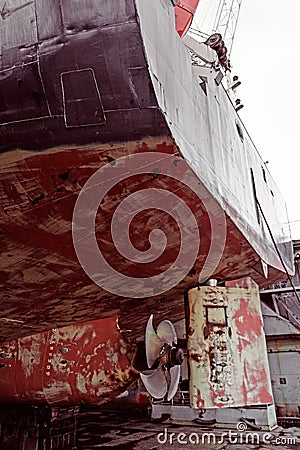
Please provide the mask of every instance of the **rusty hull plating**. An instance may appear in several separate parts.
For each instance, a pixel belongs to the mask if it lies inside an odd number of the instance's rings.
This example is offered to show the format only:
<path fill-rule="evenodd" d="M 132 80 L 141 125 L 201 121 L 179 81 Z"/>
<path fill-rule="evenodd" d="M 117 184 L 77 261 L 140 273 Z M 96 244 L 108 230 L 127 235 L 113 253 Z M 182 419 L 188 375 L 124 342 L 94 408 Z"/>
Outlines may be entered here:
<path fill-rule="evenodd" d="M 80 404 L 93 404 L 98 405 L 112 399 L 128 387 L 137 378 L 138 373 L 130 363 L 130 359 L 134 357 L 135 347 L 124 339 L 119 330 L 117 318 L 113 317 L 52 330 L 22 338 L 5 344 L 0 344 L 0 360 L 1 374 L 0 393 L 1 403 L 20 403 L 57 405 Z"/>
<path fill-rule="evenodd" d="M 184 307 L 177 303 L 185 291 L 196 285 L 211 243 L 209 218 L 201 201 L 179 183 L 152 174 L 120 186 L 107 198 L 96 225 L 96 233 L 112 263 L 122 271 L 136 276 L 141 273 L 140 267 L 130 263 L 114 249 L 109 229 L 113 211 L 129 192 L 156 187 L 176 192 L 195 214 L 202 239 L 195 265 L 182 282 L 158 298 L 120 298 L 101 289 L 86 276 L 76 257 L 71 234 L 72 214 L 77 197 L 87 179 L 99 168 L 123 156 L 152 151 L 180 156 L 188 161 L 191 173 L 205 189 L 207 197 L 219 204 L 226 214 L 227 235 L 223 255 L 213 276 L 224 280 L 250 275 L 262 285 L 281 278 L 283 268 L 255 204 L 258 196 L 273 227 L 276 240 L 288 266 L 291 247 L 280 226 L 284 223 L 283 202 L 270 175 L 262 171 L 263 163 L 222 86 L 216 83 L 217 71 L 209 70 L 205 79 L 206 90 L 199 86 L 199 68 L 192 67 L 190 55 L 175 31 L 174 5 L 167 0 L 91 0 L 61 1 L 37 0 L 16 8 L 6 5 L 1 12 L 0 105 L 0 171 L 1 231 L 0 280 L 2 284 L 0 340 L 11 344 L 3 344 L 3 361 L 0 371 L 3 398 L 12 401 L 78 402 L 82 399 L 92 402 L 115 394 L 118 384 L 122 390 L 132 378 L 131 369 L 115 329 L 115 316 L 119 317 L 123 328 L 129 329 L 133 337 L 142 337 L 147 319 L 155 311 L 158 317 L 178 320 L 184 317 Z M 168 253 L 142 269 L 150 275 L 164 270 L 172 264 L 178 252 L 181 236 L 175 223 L 164 214 L 145 211 L 133 227 L 132 243 L 141 250 L 147 249 L 149 232 L 154 228 L 162 228 L 168 239 Z M 95 343 L 92 325 L 75 325 L 95 320 L 106 321 L 114 338 L 110 344 L 119 347 L 108 361 L 105 346 L 93 353 L 95 348 L 109 338 L 102 329 Z M 74 339 L 91 357 L 90 364 L 82 353 L 77 353 L 67 334 L 47 330 L 62 328 L 66 330 L 82 329 Z M 267 280 L 261 267 L 261 260 L 269 267 Z M 85 343 L 83 330 L 88 334 L 91 343 Z M 110 382 L 105 370 L 115 376 Z M 9 376 L 16 367 L 16 379 Z M 59 351 L 68 348 L 66 355 Z M 66 381 L 66 375 L 74 381 Z"/>
<path fill-rule="evenodd" d="M 188 341 L 190 376 L 190 398 L 191 406 L 196 409 L 226 407 L 234 407 L 269 404 L 273 404 L 273 400 L 266 346 L 261 313 L 258 286 L 249 279 L 244 281 L 243 287 L 230 284 L 226 287 L 214 287 L 206 286 L 189 290 L 189 318 Z"/>

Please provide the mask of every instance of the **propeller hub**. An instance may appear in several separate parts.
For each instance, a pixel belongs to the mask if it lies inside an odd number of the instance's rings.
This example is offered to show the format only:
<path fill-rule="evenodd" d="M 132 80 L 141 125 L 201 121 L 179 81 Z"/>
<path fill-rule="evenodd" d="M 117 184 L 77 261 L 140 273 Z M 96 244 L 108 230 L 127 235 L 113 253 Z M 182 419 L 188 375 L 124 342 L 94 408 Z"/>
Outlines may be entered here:
<path fill-rule="evenodd" d="M 170 353 L 170 361 L 172 366 L 176 365 L 180 365 L 183 363 L 184 359 L 184 354 L 183 349 L 182 349 L 178 347 L 172 347 Z"/>
<path fill-rule="evenodd" d="M 176 393 L 180 378 L 180 366 L 184 359 L 184 354 L 182 349 L 177 346 L 177 338 L 175 329 L 172 323 L 167 320 L 162 321 L 158 326 L 156 332 L 153 327 L 153 315 L 151 315 L 148 320 L 146 328 L 145 341 L 146 357 L 149 370 L 141 372 L 140 376 L 147 390 L 154 399 L 163 399 L 167 393 L 167 401 L 172 399 Z"/>

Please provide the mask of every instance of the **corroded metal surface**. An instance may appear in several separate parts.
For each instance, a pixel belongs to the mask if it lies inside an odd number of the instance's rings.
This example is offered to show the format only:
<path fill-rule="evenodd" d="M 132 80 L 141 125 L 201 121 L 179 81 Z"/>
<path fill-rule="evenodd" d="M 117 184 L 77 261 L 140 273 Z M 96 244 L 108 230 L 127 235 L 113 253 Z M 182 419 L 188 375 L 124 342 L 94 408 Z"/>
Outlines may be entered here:
<path fill-rule="evenodd" d="M 121 257 L 113 245 L 110 233 L 110 222 L 115 209 L 127 194 L 138 190 L 159 187 L 179 195 L 195 215 L 201 235 L 201 243 L 197 260 L 184 280 L 173 289 L 160 296 L 140 300 L 131 295 L 121 299 L 101 289 L 86 276 L 76 257 L 71 236 L 72 214 L 77 197 L 87 179 L 106 163 L 112 164 L 122 156 L 151 151 L 184 156 L 192 167 L 190 173 L 206 190 L 206 196 L 213 211 L 216 200 L 226 212 L 227 235 L 225 248 L 220 262 L 213 275 L 222 279 L 250 275 L 261 283 L 280 278 L 282 268 L 264 227 L 257 219 L 250 177 L 250 167 L 257 175 L 257 193 L 263 205 L 271 205 L 272 213 L 281 211 L 282 202 L 268 174 L 266 183 L 262 178 L 261 161 L 245 131 L 243 143 L 237 128 L 238 118 L 222 87 L 216 87 L 214 79 L 208 80 L 207 96 L 199 86 L 198 75 L 193 74 L 189 55 L 174 29 L 174 8 L 171 2 L 156 0 L 152 2 L 125 0 L 102 1 L 84 0 L 77 9 L 72 2 L 39 0 L 33 3 L 7 2 L 1 11 L 0 112 L 0 148 L 1 260 L 0 339 L 5 341 L 63 326 L 119 314 L 122 327 L 128 329 L 133 336 L 142 337 L 148 316 L 155 311 L 159 317 L 176 321 L 184 317 L 183 292 L 197 284 L 207 254 L 211 245 L 211 225 L 203 204 L 190 191 L 156 173 L 122 184 L 107 198 L 99 212 L 96 233 L 113 265 L 124 273 L 136 276 L 152 276 L 174 263 L 182 239 L 173 220 L 160 212 L 144 211 L 131 228 L 131 243 L 141 251 L 148 249 L 150 232 L 155 228 L 164 231 L 168 241 L 168 252 L 152 264 L 135 265 Z M 269 280 L 265 280 L 261 267 L 261 256 L 269 265 Z M 270 203 L 270 188 L 275 196 Z M 279 234 L 276 238 L 282 243 L 283 237 Z"/>
<path fill-rule="evenodd" d="M 248 282 L 248 287 L 234 287 L 234 282 L 228 287 L 201 287 L 189 291 L 189 319 L 188 342 L 190 373 L 190 385 L 191 405 L 195 408 L 207 408 L 269 404 L 273 403 L 266 347 L 263 330 L 258 289 L 256 285 Z"/>
<path fill-rule="evenodd" d="M 130 365 L 130 360 L 133 356 L 134 346 L 130 344 L 122 337 L 118 325 L 117 316 L 57 329 L 19 339 L 13 342 L 0 344 L 1 355 L 0 372 L 0 398 L 2 403 L 57 404 L 78 404 L 82 403 L 99 404 L 115 397 L 134 381 L 137 376 L 137 371 Z"/>
<path fill-rule="evenodd" d="M 176 148 L 171 139 L 152 139 L 141 141 L 103 146 L 86 147 L 78 149 L 72 147 L 38 154 L 16 151 L 3 155 L 3 164 L 0 170 L 1 201 L 5 208 L 1 228 L 2 252 L 0 256 L 2 292 L 0 322 L 1 326 L 0 339 L 5 340 L 32 334 L 57 326 L 61 327 L 115 313 L 121 316 L 121 326 L 134 332 L 134 336 L 143 336 L 146 323 L 150 314 L 155 311 L 160 317 L 176 321 L 184 317 L 183 291 L 198 283 L 198 277 L 208 253 L 212 237 L 208 215 L 203 203 L 190 189 L 175 180 L 151 174 L 139 178 L 134 177 L 119 185 L 98 212 L 96 223 L 96 232 L 98 243 L 108 260 L 122 273 L 138 276 L 142 273 L 140 266 L 129 262 L 116 251 L 110 232 L 110 222 L 115 209 L 128 194 L 144 189 L 156 187 L 176 192 L 190 208 L 198 222 L 201 241 L 198 257 L 192 270 L 180 284 L 164 295 L 143 300 L 134 299 L 134 294 L 128 298 L 117 297 L 101 289 L 86 276 L 77 259 L 73 245 L 71 230 L 73 209 L 79 192 L 86 181 L 100 166 L 129 153 L 146 152 L 152 150 L 176 155 Z M 152 263 L 143 264 L 143 274 L 155 274 L 164 270 L 175 260 L 181 241 L 180 231 L 173 219 L 161 211 L 144 210 L 132 224 L 130 240 L 140 250 L 147 249 L 149 232 L 158 227 L 166 233 L 168 244 L 164 254 Z M 227 216 L 227 242 L 215 275 L 221 279 L 250 274 L 260 282 L 265 280 L 255 269 L 260 265 L 259 257 Z M 270 269 L 270 276 L 275 277 L 281 274 Z M 207 199 L 214 208 L 214 202 L 207 193 Z M 139 311 L 140 320 L 136 322 L 136 310 Z M 130 170 L 130 158 L 127 166 Z"/>

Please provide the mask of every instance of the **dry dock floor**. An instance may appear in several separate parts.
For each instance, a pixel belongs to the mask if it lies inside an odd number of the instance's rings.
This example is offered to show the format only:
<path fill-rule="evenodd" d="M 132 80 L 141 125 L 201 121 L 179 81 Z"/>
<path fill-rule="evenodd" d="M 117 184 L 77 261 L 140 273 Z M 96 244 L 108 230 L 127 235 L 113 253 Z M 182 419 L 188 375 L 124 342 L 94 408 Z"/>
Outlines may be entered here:
<path fill-rule="evenodd" d="M 133 411 L 129 407 L 127 411 L 115 411 L 97 410 L 81 411 L 77 423 L 77 450 L 90 450 L 99 448 L 121 450 L 150 450 L 163 449 L 167 450 L 178 449 L 192 450 L 197 449 L 234 450 L 275 450 L 295 449 L 300 450 L 300 428 L 294 427 L 288 428 L 279 427 L 270 432 L 262 431 L 257 432 L 249 429 L 244 432 L 237 432 L 237 430 L 231 430 L 231 436 L 228 429 L 207 427 L 195 424 L 174 423 L 169 419 L 159 423 L 149 420 L 143 412 Z"/>

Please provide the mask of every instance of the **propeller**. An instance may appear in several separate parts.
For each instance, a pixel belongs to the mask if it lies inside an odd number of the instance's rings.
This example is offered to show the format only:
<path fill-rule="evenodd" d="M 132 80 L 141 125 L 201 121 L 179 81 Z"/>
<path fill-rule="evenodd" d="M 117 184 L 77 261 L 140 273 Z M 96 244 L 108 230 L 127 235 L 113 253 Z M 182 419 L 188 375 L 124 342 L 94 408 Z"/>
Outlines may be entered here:
<path fill-rule="evenodd" d="M 180 376 L 180 366 L 183 362 L 184 356 L 183 350 L 177 346 L 177 337 L 175 329 L 173 325 L 170 321 L 166 320 L 160 322 L 155 332 L 153 325 L 153 313 L 148 320 L 146 328 L 145 337 L 146 358 L 149 370 L 142 371 L 140 375 L 145 387 L 151 396 L 156 399 L 163 399 L 168 392 L 167 399 L 169 402 L 174 396 L 178 387 Z"/>

